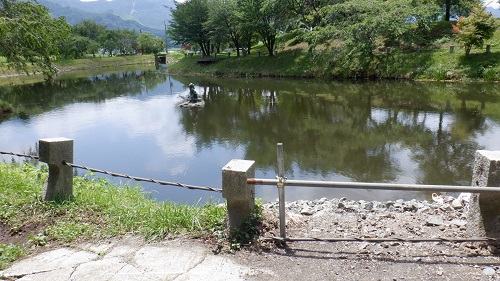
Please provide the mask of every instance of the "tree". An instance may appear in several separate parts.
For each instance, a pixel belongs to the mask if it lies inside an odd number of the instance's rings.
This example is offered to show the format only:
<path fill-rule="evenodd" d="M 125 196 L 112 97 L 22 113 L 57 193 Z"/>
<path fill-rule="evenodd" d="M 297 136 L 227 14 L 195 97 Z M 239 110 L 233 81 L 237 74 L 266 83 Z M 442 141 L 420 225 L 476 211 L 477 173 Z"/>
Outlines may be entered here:
<path fill-rule="evenodd" d="M 183 3 L 179 2 L 175 2 L 175 9 L 171 9 L 172 18 L 169 23 L 168 32 L 173 41 L 177 44 L 183 44 L 198 45 L 204 55 L 210 55 L 211 51 L 209 33 L 205 26 L 208 19 L 208 13 L 209 13 L 207 0 L 190 0 Z"/>
<path fill-rule="evenodd" d="M 139 35 L 139 36 L 137 40 L 137 44 L 139 49 L 144 53 L 157 53 L 164 49 L 165 47 L 165 43 L 161 38 L 157 37 L 145 32 L 144 32 Z"/>
<path fill-rule="evenodd" d="M 119 30 L 120 35 L 119 48 L 121 54 L 126 54 L 131 52 L 137 49 L 137 44 L 138 36 L 137 32 L 133 30 L 126 29 L 124 30 Z"/>
<path fill-rule="evenodd" d="M 75 24 L 72 29 L 73 33 L 85 37 L 98 42 L 99 38 L 106 30 L 107 29 L 105 25 L 98 24 L 95 22 L 91 20 L 84 20 L 79 23 Z"/>
<path fill-rule="evenodd" d="M 24 1 L 10 0 L 0 0 L 0 55 L 6 57 L 8 66 L 24 71 L 29 74 L 28 67 L 28 63 L 35 65 L 41 68 L 45 76 L 49 79 L 58 71 L 53 64 L 53 59 L 59 55 L 58 43 L 63 42 L 67 39 L 70 33 L 71 27 L 64 18 L 58 18 L 52 19 L 47 8 L 38 4 L 31 0 Z"/>
<path fill-rule="evenodd" d="M 109 56 L 112 56 L 114 51 L 120 48 L 121 44 L 120 46 L 121 36 L 120 31 L 116 30 L 106 30 L 99 38 L 99 42 L 104 51 L 104 52 L 108 52 Z"/>
<path fill-rule="evenodd" d="M 63 58 L 72 58 L 76 59 L 81 58 L 86 54 L 90 54 L 94 55 L 99 49 L 99 44 L 93 40 L 92 40 L 87 37 L 82 36 L 73 34 L 75 35 L 71 35 L 69 39 L 59 44 L 59 48 Z"/>
<path fill-rule="evenodd" d="M 205 24 L 205 28 L 209 31 L 210 39 L 215 45 L 217 49 L 217 52 L 220 52 L 220 47 L 224 44 L 229 43 L 230 40 L 236 48 L 239 48 L 239 41 L 240 39 L 238 19 L 236 12 L 235 2 L 232 0 L 211 0 L 209 7 L 209 14 L 207 22 Z M 238 54 L 239 56 L 239 49 Z"/>
<path fill-rule="evenodd" d="M 451 17 L 456 18 L 460 16 L 468 16 L 475 4 L 476 5 L 480 5 L 482 1 L 480 0 L 436 0 L 426 1 L 424 0 L 423 3 L 425 6 L 426 2 L 433 2 L 441 7 L 442 13 L 443 11 L 445 21 L 450 21 Z"/>
<path fill-rule="evenodd" d="M 239 3 L 242 20 L 246 25 L 245 29 L 247 30 L 252 29 L 259 34 L 260 38 L 268 51 L 270 57 L 274 55 L 277 36 L 278 32 L 283 31 L 283 21 L 286 17 L 282 15 L 287 12 L 279 6 L 279 0 L 241 0 Z"/>
<path fill-rule="evenodd" d="M 471 50 L 473 46 L 480 48 L 482 48 L 484 41 L 492 37 L 497 27 L 497 22 L 493 17 L 491 13 L 486 12 L 484 7 L 477 6 L 474 7 L 470 16 L 466 17 L 460 17 L 455 25 L 453 25 L 453 30 L 458 41 L 464 45 L 466 55 L 469 55 Z"/>
<path fill-rule="evenodd" d="M 369 69 L 376 60 L 376 48 L 398 45 L 405 38 L 411 38 L 414 28 L 420 26 L 425 26 L 432 21 L 438 8 L 433 5 L 415 6 L 412 0 L 385 1 L 381 0 L 352 0 L 337 4 L 325 6 L 321 12 L 323 20 L 322 24 L 314 29 L 309 36 L 312 42 L 321 43 L 329 43 L 337 39 L 337 48 L 342 50 L 348 56 L 344 61 L 350 64 L 348 68 L 357 70 L 352 75 L 370 76 Z"/>

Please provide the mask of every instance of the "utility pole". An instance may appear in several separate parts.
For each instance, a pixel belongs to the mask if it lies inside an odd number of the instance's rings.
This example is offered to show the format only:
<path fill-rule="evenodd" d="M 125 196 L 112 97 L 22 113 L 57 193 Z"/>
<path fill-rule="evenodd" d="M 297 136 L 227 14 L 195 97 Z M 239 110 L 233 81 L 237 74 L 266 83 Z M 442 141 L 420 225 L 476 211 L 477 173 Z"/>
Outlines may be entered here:
<path fill-rule="evenodd" d="M 166 43 L 165 48 L 167 55 L 168 53 L 168 40 L 167 42 L 168 37 L 167 28 L 166 22 L 164 19 L 165 34 L 165 43 Z"/>

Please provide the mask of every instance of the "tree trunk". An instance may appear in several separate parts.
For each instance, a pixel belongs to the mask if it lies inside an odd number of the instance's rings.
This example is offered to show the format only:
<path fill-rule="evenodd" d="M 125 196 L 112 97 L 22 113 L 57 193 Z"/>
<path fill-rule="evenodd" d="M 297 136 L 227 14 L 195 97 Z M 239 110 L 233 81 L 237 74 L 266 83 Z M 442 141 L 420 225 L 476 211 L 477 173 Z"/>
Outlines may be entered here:
<path fill-rule="evenodd" d="M 452 0 L 446 0 L 445 5 L 445 21 L 450 21 L 451 13 L 451 5 Z"/>

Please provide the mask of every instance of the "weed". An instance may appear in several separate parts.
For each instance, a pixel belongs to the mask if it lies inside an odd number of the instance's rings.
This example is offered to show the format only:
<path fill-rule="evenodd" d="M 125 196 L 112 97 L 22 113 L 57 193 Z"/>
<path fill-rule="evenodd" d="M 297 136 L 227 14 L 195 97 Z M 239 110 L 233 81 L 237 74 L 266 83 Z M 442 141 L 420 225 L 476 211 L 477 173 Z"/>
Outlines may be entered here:
<path fill-rule="evenodd" d="M 9 264 L 17 259 L 21 256 L 26 253 L 26 249 L 20 246 L 13 244 L 0 244 L 0 270 L 6 268 Z"/>
<path fill-rule="evenodd" d="M 74 199 L 58 203 L 41 201 L 41 195 L 42 187 L 47 174 L 46 170 L 42 171 L 35 167 L 28 164 L 12 164 L 0 163 L 0 222 L 14 229 L 18 226 L 32 226 L 37 231 L 26 236 L 28 244 L 35 246 L 43 246 L 53 241 L 59 241 L 70 243 L 75 241 L 106 238 L 130 233 L 145 236 L 148 240 L 158 239 L 182 233 L 189 233 L 194 236 L 206 236 L 225 228 L 226 209 L 224 205 L 211 202 L 201 205 L 185 205 L 168 202 L 158 202 L 149 198 L 140 186 L 117 186 L 102 178 L 96 178 L 91 174 L 74 178 Z"/>

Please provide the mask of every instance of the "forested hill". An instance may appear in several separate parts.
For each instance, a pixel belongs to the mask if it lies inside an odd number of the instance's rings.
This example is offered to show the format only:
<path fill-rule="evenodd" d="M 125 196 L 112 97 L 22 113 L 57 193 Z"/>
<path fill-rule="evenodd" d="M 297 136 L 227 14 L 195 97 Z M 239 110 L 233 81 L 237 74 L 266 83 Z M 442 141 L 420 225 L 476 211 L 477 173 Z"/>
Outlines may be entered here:
<path fill-rule="evenodd" d="M 113 6 L 102 5 L 97 6 L 93 3 L 111 3 L 115 2 L 122 3 L 119 1 L 109 1 L 81 2 L 77 0 L 60 0 L 56 1 L 48 0 L 39 0 L 39 3 L 49 8 L 51 14 L 56 17 L 60 16 L 64 16 L 69 23 L 73 25 L 87 19 L 95 21 L 96 23 L 105 25 L 109 29 L 129 29 L 138 31 L 143 30 L 161 38 L 165 38 L 164 26 L 164 22 L 169 20 L 170 11 L 162 5 L 157 4 L 155 7 L 156 12 L 150 15 L 148 22 L 159 22 L 153 27 L 149 27 L 152 25 L 139 23 L 138 12 L 131 12 L 137 16 L 128 15 L 122 12 L 126 10 L 128 6 L 132 9 L 132 5 L 116 5 L 121 9 L 115 10 Z M 153 0 L 140 0 L 141 6 L 145 3 Z M 144 10 L 141 14 L 146 12 Z"/>

